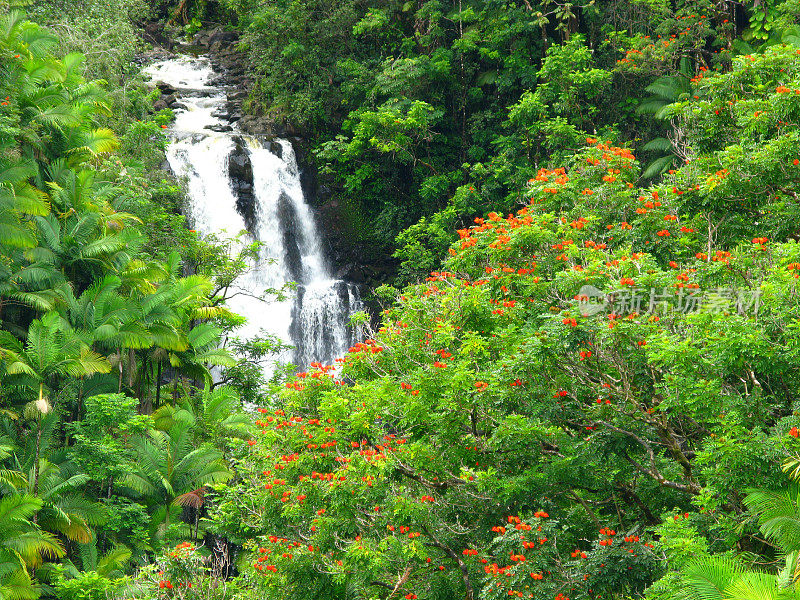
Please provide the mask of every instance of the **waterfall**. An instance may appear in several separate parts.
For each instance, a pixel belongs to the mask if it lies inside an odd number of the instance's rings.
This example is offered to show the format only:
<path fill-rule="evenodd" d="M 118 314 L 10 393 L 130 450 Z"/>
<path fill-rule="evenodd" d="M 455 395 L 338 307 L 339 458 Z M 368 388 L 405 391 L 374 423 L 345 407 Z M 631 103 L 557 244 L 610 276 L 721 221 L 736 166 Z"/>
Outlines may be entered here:
<path fill-rule="evenodd" d="M 332 277 L 313 214 L 304 197 L 294 149 L 289 140 L 277 139 L 265 142 L 236 132 L 235 124 L 224 120 L 225 92 L 207 83 L 215 75 L 207 59 L 182 57 L 156 63 L 145 70 L 154 81 L 170 85 L 177 90 L 179 104 L 167 152 L 168 163 L 176 175 L 186 179 L 188 188 L 188 216 L 200 236 L 214 236 L 229 243 L 233 253 L 254 240 L 261 243 L 259 257 L 229 291 L 227 306 L 248 320 L 236 333 L 242 340 L 265 334 L 276 337 L 293 346 L 294 350 L 277 357 L 277 361 L 290 362 L 302 369 L 313 361 L 329 364 L 345 353 L 357 334 L 347 326 L 350 315 L 362 308 L 357 286 Z M 286 300 L 264 302 L 264 290 L 278 290 L 291 282 L 295 288 Z"/>

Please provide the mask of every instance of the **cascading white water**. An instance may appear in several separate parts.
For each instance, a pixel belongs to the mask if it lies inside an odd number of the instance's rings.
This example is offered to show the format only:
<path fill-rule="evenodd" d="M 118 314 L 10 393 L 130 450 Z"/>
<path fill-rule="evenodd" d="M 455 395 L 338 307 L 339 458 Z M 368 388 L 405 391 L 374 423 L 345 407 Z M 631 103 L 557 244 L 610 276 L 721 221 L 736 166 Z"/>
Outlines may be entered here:
<path fill-rule="evenodd" d="M 185 107 L 176 111 L 176 120 L 171 130 L 172 141 L 167 150 L 168 163 L 176 174 L 187 179 L 189 195 L 189 216 L 199 234 L 232 240 L 243 231 L 243 239 L 232 243 L 232 252 L 254 239 L 262 243 L 259 259 L 236 284 L 226 300 L 230 310 L 247 317 L 247 324 L 236 333 L 244 340 L 264 333 L 275 336 L 294 346 L 294 351 L 276 358 L 282 362 L 291 362 L 301 368 L 315 361 L 328 364 L 345 353 L 355 334 L 347 325 L 351 314 L 362 308 L 356 286 L 331 277 L 311 210 L 305 202 L 293 146 L 288 140 L 276 140 L 266 145 L 254 138 L 213 130 L 233 127 L 217 116 L 224 108 L 225 93 L 207 83 L 214 73 L 206 59 L 182 57 L 154 64 L 145 70 L 153 80 L 171 85 L 180 92 L 180 103 Z M 238 144 L 243 147 L 252 167 L 254 204 L 249 231 L 230 176 L 229 161 Z M 264 290 L 281 288 L 291 282 L 296 282 L 294 297 L 281 302 L 264 302 Z"/>

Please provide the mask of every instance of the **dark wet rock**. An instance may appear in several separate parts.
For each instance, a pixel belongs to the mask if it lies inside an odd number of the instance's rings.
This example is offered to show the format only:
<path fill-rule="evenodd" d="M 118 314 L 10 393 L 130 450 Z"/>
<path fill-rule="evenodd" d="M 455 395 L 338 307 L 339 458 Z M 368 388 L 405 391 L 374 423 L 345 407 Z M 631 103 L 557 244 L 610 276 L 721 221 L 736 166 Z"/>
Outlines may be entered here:
<path fill-rule="evenodd" d="M 247 228 L 255 238 L 256 228 L 256 216 L 253 174 L 252 164 L 246 147 L 241 137 L 236 137 L 234 149 L 229 156 L 228 169 L 232 188 L 236 197 L 237 210 L 243 218 Z"/>
<path fill-rule="evenodd" d="M 211 36 L 209 31 L 205 30 L 199 30 L 194 36 L 192 40 L 192 44 L 199 46 L 208 46 L 210 41 Z"/>
<path fill-rule="evenodd" d="M 301 253 L 298 244 L 300 237 L 297 215 L 295 209 L 287 195 L 282 193 L 278 201 L 277 208 L 277 215 L 281 226 L 280 228 L 283 234 L 283 245 L 285 254 L 283 259 L 291 275 L 291 279 L 299 283 L 307 283 L 303 271 Z"/>
<path fill-rule="evenodd" d="M 179 91 L 175 87 L 168 83 L 162 81 L 158 81 L 154 84 L 160 91 L 164 95 L 174 95 Z"/>
<path fill-rule="evenodd" d="M 156 22 L 148 22 L 141 24 L 139 31 L 143 40 L 152 45 L 169 50 L 173 48 L 176 43 L 166 33 L 160 23 Z"/>

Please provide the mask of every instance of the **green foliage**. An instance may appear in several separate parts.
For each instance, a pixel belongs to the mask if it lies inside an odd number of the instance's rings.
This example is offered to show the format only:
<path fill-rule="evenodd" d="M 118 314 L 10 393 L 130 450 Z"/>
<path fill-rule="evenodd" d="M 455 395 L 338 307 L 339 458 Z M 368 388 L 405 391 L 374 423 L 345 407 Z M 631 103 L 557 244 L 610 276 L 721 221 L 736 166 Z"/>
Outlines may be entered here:
<path fill-rule="evenodd" d="M 205 486 L 231 477 L 220 449 L 227 449 L 224 438 L 249 436 L 250 426 L 239 414 L 239 397 L 229 389 L 195 390 L 187 379 L 210 381 L 209 366 L 235 366 L 235 359 L 220 347 L 221 327 L 241 323 L 214 294 L 227 288 L 243 269 L 249 248 L 240 257 L 228 257 L 223 249 L 201 243 L 177 215 L 182 195 L 178 186 L 157 173 L 166 139 L 162 131 L 173 115 L 168 111 L 152 116 L 151 101 L 135 83 L 129 90 L 84 78 L 83 56 L 76 54 L 55 58 L 57 38 L 15 11 L 0 16 L 0 110 L 0 390 L 0 599 L 33 600 L 42 592 L 61 598 L 107 598 L 121 593 L 121 579 L 132 558 L 144 564 L 167 530 L 169 535 L 197 536 Z M 88 74 L 107 66 L 114 84 L 130 75 L 130 54 L 120 53 L 117 66 L 99 57 L 134 31 L 122 14 L 143 16 L 135 3 L 106 4 L 99 10 L 58 4 L 62 48 L 77 43 L 90 53 Z M 153 404 L 161 404 L 161 387 L 172 383 L 172 401 L 186 405 L 188 418 L 164 431 L 154 430 Z M 199 273 L 185 276 L 179 248 L 184 256 L 216 256 L 216 262 L 196 263 L 203 273 L 221 266 L 217 282 Z M 112 156 L 120 140 L 109 125 L 121 133 L 123 155 Z M 56 8 L 38 5 L 40 18 Z M 92 44 L 82 42 L 82 35 L 95 36 Z M 140 217 L 150 217 L 147 231 Z"/>
<path fill-rule="evenodd" d="M 44 532 L 30 520 L 41 506 L 41 500 L 26 494 L 9 494 L 0 498 L 0 596 L 5 600 L 33 600 L 38 597 L 38 591 L 26 567 L 40 565 L 44 558 L 54 559 L 64 555 L 65 551 L 62 544 L 56 537 Z"/>
<path fill-rule="evenodd" d="M 377 332 L 353 347 L 335 371 L 326 364 L 264 382 L 258 367 L 276 340 L 236 340 L 243 362 L 220 348 L 220 338 L 244 322 L 225 307 L 225 298 L 259 245 L 238 250 L 185 229 L 180 185 L 159 172 L 171 111 L 152 114 L 153 99 L 132 73 L 132 20 L 147 12 L 137 1 L 40 3 L 33 14 L 54 24 L 55 36 L 10 11 L 0 21 L 0 384 L 0 598 L 35 599 L 41 589 L 60 598 L 484 598 L 795 598 L 799 539 L 797 486 L 785 487 L 778 465 L 796 476 L 798 465 L 797 220 L 800 67 L 796 0 L 761 2 L 743 11 L 728 3 L 641 1 L 622 3 L 528 1 L 398 2 L 224 1 L 237 14 L 255 85 L 247 107 L 302 129 L 358 240 L 389 246 L 395 240 L 404 285 L 378 291 L 387 305 Z M 191 30 L 215 10 L 211 3 L 181 3 L 171 12 Z M 260 404 L 255 420 L 241 410 L 242 399 Z M 643 150 L 649 166 L 642 172 L 633 150 Z M 123 581 L 128 564 L 145 565 Z"/>
<path fill-rule="evenodd" d="M 512 212 L 494 211 L 455 231 L 445 256 L 446 229 L 479 207 L 469 186 L 461 186 L 451 207 L 403 234 L 403 252 L 426 267 L 437 254 L 443 262 L 423 282 L 383 294 L 393 300 L 373 338 L 353 347 L 336 375 L 320 365 L 289 380 L 269 409 L 261 407 L 256 438 L 238 447 L 238 480 L 217 488 L 210 528 L 245 546 L 240 567 L 268 597 L 286 593 L 384 597 L 394 589 L 401 596 L 495 598 L 531 594 L 536 598 L 639 595 L 663 574 L 651 597 L 711 598 L 794 597 L 785 575 L 795 563 L 791 556 L 783 574 L 756 570 L 727 550 L 732 546 L 774 559 L 746 508 L 762 513 L 762 533 L 784 551 L 795 550 L 796 493 L 760 492 L 742 501 L 742 490 L 783 484 L 778 466 L 797 436 L 794 390 L 797 378 L 794 335 L 784 328 L 798 316 L 793 296 L 800 255 L 789 226 L 774 215 L 773 196 L 796 193 L 796 49 L 776 46 L 733 63 L 731 72 L 703 72 L 688 96 L 662 108 L 682 130 L 684 150 L 692 159 L 654 185 L 641 187 L 639 165 L 631 149 L 563 125 L 572 138 L 548 155 L 564 162 L 533 170 L 518 192 L 526 204 Z M 509 118 L 518 126 L 537 127 L 559 101 L 540 88 L 524 97 Z M 716 109 L 744 87 L 749 108 L 731 121 L 717 120 Z M 653 525 L 660 541 L 643 543 Z M 754 182 L 771 190 L 758 194 Z M 599 304 L 585 304 L 590 292 Z M 571 74 L 563 84 L 582 81 Z"/>
<path fill-rule="evenodd" d="M 79 422 L 71 423 L 70 428 L 73 438 L 73 448 L 72 453 L 75 461 L 94 481 L 104 481 L 110 478 L 117 478 L 127 471 L 131 456 L 127 441 L 128 436 L 144 433 L 150 422 L 149 418 L 137 414 L 138 400 L 119 394 L 95 395 L 85 399 L 84 407 L 85 415 Z"/>
<path fill-rule="evenodd" d="M 136 51 L 142 47 L 136 31 L 136 23 L 149 16 L 150 8 L 147 3 L 140 0 L 123 0 L 80 2 L 70 0 L 63 2 L 37 1 L 28 10 L 31 19 L 48 27 L 58 38 L 62 53 L 79 52 L 86 55 L 85 74 L 91 78 L 102 79 L 117 85 L 134 72 L 131 63 Z"/>
<path fill-rule="evenodd" d="M 114 597 L 120 589 L 121 581 L 107 578 L 95 571 L 81 572 L 77 577 L 69 579 L 62 577 L 57 580 L 55 588 L 56 596 L 60 600 L 106 600 L 110 597 Z"/>

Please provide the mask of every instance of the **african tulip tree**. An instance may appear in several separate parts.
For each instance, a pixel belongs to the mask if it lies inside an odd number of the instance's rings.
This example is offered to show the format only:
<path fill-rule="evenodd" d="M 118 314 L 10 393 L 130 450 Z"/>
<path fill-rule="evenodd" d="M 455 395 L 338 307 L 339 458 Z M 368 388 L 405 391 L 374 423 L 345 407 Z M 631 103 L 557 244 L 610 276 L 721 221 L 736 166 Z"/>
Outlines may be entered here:
<path fill-rule="evenodd" d="M 779 46 L 758 57 L 739 59 L 730 74 L 706 73 L 695 81 L 694 98 L 667 108 L 686 134 L 686 163 L 657 185 L 639 187 L 640 168 L 632 150 L 593 135 L 560 166 L 540 167 L 524 189 L 526 203 L 508 215 L 492 212 L 459 230 L 441 270 L 402 291 L 385 290 L 392 302 L 373 337 L 353 347 L 336 372 L 320 364 L 290 380 L 258 418 L 260 433 L 240 449 L 241 484 L 219 490 L 216 528 L 251 551 L 241 568 L 267 590 L 288 590 L 301 597 L 347 592 L 358 598 L 473 597 L 593 598 L 610 593 L 638 593 L 660 573 L 659 553 L 645 537 L 645 530 L 666 518 L 688 520 L 710 536 L 757 548 L 754 523 L 742 525 L 742 489 L 779 484 L 778 464 L 790 432 L 797 433 L 793 391 L 798 386 L 796 326 L 800 250 L 791 235 L 797 215 L 796 195 L 800 169 L 796 140 L 800 59 L 795 50 Z"/>

